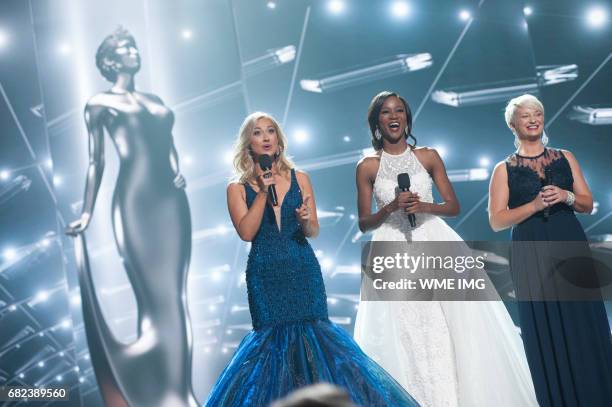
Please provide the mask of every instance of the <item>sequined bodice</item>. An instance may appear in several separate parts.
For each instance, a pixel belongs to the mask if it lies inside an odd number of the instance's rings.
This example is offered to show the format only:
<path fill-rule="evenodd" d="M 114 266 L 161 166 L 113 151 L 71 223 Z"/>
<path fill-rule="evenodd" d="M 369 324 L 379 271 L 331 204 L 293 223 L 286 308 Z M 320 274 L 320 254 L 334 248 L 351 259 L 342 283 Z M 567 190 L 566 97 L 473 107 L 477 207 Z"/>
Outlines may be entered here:
<path fill-rule="evenodd" d="M 573 177 L 569 163 L 563 154 L 561 150 L 546 148 L 543 152 L 537 156 L 533 157 L 525 157 L 515 153 L 509 156 L 505 161 L 508 175 L 509 199 L 508 207 L 512 209 L 532 201 L 546 183 L 546 172 L 549 172 L 552 184 L 557 186 L 562 189 L 572 191 L 573 189 Z M 557 204 L 550 210 L 571 209 L 564 204 Z"/>
<path fill-rule="evenodd" d="M 432 190 L 433 182 L 428 172 L 422 165 L 410 147 L 408 147 L 403 153 L 396 155 L 389 154 L 383 151 L 381 153 L 379 167 L 375 181 L 373 191 L 378 208 L 381 208 L 394 200 L 396 196 L 398 188 L 397 176 L 401 173 L 407 173 L 410 178 L 410 191 L 420 194 L 420 200 L 424 202 L 433 202 L 433 197 Z M 395 211 L 385 220 L 385 224 L 392 224 L 397 226 L 401 230 L 409 230 L 408 217 L 400 211 Z M 419 217 L 422 221 L 425 216 L 421 214 L 417 219 L 417 225 L 419 222 Z"/>
<path fill-rule="evenodd" d="M 252 243 L 247 263 L 246 278 L 251 316 L 255 329 L 280 323 L 304 320 L 327 319 L 326 296 L 320 267 L 314 253 L 303 232 L 294 211 L 302 204 L 302 197 L 294 170 L 292 170 L 290 187 L 281 204 L 281 229 L 278 228 L 273 208 L 267 203 L 260 227 Z M 256 193 L 249 185 L 245 185 L 247 204 L 249 208 L 256 197 Z"/>

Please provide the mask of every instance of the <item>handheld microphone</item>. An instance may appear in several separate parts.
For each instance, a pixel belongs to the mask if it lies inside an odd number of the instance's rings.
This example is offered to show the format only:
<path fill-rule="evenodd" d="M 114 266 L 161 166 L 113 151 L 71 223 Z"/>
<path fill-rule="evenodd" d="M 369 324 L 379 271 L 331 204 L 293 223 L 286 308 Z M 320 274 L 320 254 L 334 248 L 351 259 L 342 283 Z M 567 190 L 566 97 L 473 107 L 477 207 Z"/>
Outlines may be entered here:
<path fill-rule="evenodd" d="M 260 167 L 264 173 L 263 177 L 267 179 L 273 176 L 271 171 L 272 167 L 272 158 L 266 154 L 261 154 L 258 159 Z M 274 183 L 273 185 L 269 185 L 268 190 L 273 206 L 278 206 L 278 200 L 276 191 Z"/>
<path fill-rule="evenodd" d="M 406 173 L 400 173 L 397 177 L 398 185 L 401 192 L 409 192 L 410 184 L 410 178 L 408 174 Z M 409 214 L 408 217 L 411 227 L 416 227 L 416 219 L 414 214 Z"/>
<path fill-rule="evenodd" d="M 549 168 L 545 168 L 544 173 L 545 175 L 544 186 L 551 185 L 552 185 L 552 170 Z M 548 205 L 544 210 L 544 211 L 543 215 L 545 220 L 547 220 L 550 214 L 550 208 Z"/>

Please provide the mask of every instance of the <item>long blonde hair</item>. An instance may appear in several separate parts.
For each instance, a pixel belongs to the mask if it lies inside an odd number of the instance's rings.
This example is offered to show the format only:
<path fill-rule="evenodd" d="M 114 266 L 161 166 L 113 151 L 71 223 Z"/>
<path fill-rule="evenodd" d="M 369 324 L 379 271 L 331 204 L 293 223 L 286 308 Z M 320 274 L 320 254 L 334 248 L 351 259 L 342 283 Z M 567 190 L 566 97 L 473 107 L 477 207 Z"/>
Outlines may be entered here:
<path fill-rule="evenodd" d="M 277 134 L 278 146 L 280 151 L 276 159 L 277 168 L 281 174 L 294 168 L 294 164 L 290 158 L 286 155 L 287 139 L 277 121 L 269 114 L 262 112 L 254 112 L 245 118 L 240 128 L 234 148 L 234 155 L 233 162 L 235 173 L 234 180 L 241 183 L 246 183 L 255 178 L 256 171 L 255 166 L 256 164 L 250 149 L 250 138 L 257 121 L 262 118 L 267 118 L 272 122 Z"/>

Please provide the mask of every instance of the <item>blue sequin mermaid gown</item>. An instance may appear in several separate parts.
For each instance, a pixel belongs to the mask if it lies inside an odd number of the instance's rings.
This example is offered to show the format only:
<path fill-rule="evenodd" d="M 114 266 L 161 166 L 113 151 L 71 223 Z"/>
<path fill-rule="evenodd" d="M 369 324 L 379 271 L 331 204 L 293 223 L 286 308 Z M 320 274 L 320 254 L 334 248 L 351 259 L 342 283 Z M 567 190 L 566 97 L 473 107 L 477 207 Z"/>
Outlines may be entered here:
<path fill-rule="evenodd" d="M 366 356 L 347 333 L 328 319 L 325 289 L 319 265 L 314 253 L 303 233 L 294 211 L 302 204 L 302 197 L 294 170 L 291 170 L 291 186 L 281 205 L 281 227 L 279 231 L 272 206 L 266 206 L 260 228 L 253 241 L 247 264 L 246 277 L 250 310 L 254 329 L 242 341 L 233 357 L 218 379 L 205 405 L 210 406 L 267 406 L 271 401 L 281 398 L 295 389 L 317 382 L 328 382 L 342 387 L 356 404 L 363 406 L 418 406 L 417 402 L 382 368 Z M 257 194 L 249 185 L 245 185 L 247 205 L 251 205 Z"/>

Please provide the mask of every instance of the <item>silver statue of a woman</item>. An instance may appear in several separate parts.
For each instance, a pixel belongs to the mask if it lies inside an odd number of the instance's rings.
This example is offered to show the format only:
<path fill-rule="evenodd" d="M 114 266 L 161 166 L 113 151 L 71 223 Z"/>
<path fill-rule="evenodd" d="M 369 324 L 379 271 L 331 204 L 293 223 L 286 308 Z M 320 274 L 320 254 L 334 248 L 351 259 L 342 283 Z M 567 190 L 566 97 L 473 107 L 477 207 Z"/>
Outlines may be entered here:
<path fill-rule="evenodd" d="M 188 201 L 184 191 L 185 181 L 179 171 L 178 160 L 172 137 L 173 113 L 157 96 L 135 91 L 134 76 L 140 69 L 140 57 L 134 38 L 122 28 L 104 39 L 97 52 L 96 63 L 103 76 L 114 84 L 110 90 L 94 96 L 86 105 L 85 116 L 89 137 L 89 161 L 82 216 L 68 226 L 67 233 L 75 237 L 77 259 L 85 323 L 92 361 L 101 391 L 107 405 L 154 406 L 166 407 L 197 406 L 191 384 L 191 333 L 185 295 L 186 279 L 191 253 L 191 222 Z M 105 130 L 113 141 L 120 158 L 120 166 L 112 202 L 112 220 L 116 244 L 134 292 L 138 309 L 138 338 L 128 345 L 118 342 L 104 320 L 93 286 L 83 231 L 87 228 L 93 211 L 104 168 L 104 136 Z"/>

